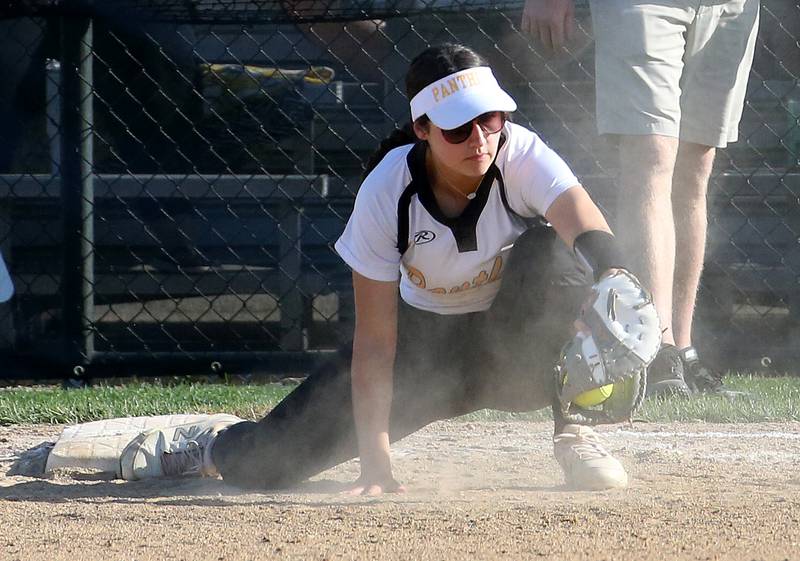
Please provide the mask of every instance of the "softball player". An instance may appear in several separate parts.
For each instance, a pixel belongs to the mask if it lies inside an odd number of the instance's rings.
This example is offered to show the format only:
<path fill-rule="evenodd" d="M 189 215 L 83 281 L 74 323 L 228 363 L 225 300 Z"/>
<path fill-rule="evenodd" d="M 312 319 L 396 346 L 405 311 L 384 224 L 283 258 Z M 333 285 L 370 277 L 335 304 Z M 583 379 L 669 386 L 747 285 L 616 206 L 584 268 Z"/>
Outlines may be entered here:
<path fill-rule="evenodd" d="M 354 211 L 335 249 L 353 271 L 356 317 L 351 369 L 310 376 L 260 422 L 213 421 L 142 433 L 123 453 L 122 470 L 127 479 L 190 473 L 219 474 L 228 482 L 244 487 L 273 488 L 289 486 L 353 457 L 361 456 L 361 477 L 352 485 L 352 493 L 377 494 L 405 489 L 393 476 L 389 444 L 433 422 L 484 408 L 519 411 L 551 407 L 555 396 L 553 368 L 591 282 L 576 264 L 573 248 L 596 278 L 624 265 L 605 219 L 566 164 L 530 130 L 507 121 L 517 104 L 500 86 L 485 60 L 465 46 L 447 44 L 427 49 L 412 61 L 405 81 L 413 123 L 383 142 L 357 195 Z M 568 484 L 577 488 L 600 489 L 625 486 L 628 478 L 621 464 L 606 451 L 591 428 L 565 423 L 556 411 L 554 449 Z"/>

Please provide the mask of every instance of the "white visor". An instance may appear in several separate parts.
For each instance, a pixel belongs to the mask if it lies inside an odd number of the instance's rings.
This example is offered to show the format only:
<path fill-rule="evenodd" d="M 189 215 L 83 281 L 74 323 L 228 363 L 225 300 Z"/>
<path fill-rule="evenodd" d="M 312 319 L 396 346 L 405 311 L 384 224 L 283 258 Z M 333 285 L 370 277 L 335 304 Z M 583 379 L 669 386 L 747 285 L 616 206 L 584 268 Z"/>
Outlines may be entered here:
<path fill-rule="evenodd" d="M 515 112 L 517 106 L 513 99 L 501 88 L 489 67 L 474 67 L 457 72 L 430 84 L 413 97 L 410 103 L 412 118 L 415 121 L 424 114 L 438 127 L 444 129 L 452 129 L 468 122 L 482 114 L 493 111 Z"/>

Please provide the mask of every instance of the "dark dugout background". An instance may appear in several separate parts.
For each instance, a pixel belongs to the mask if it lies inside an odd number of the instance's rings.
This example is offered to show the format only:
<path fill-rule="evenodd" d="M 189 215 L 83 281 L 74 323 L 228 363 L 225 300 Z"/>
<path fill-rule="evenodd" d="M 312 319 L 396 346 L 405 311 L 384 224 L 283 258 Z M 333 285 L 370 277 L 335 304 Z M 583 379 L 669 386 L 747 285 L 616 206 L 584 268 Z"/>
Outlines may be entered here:
<path fill-rule="evenodd" d="M 297 372 L 320 366 L 348 345 L 353 323 L 350 274 L 331 248 L 347 220 L 365 161 L 383 137 L 409 117 L 402 81 L 408 61 L 427 45 L 448 41 L 462 42 L 483 53 L 521 106 L 514 120 L 534 129 L 567 160 L 596 199 L 613 215 L 617 161 L 613 149 L 594 129 L 593 46 L 588 5 L 577 2 L 579 33 L 566 52 L 551 57 L 518 31 L 522 2 L 440 1 L 367 2 L 163 1 L 50 2 L 30 0 L 0 4 L 0 248 L 12 273 L 18 294 L 0 308 L 0 378 L 253 371 Z M 800 144 L 800 7 L 788 0 L 762 1 L 761 27 L 739 142 L 719 152 L 710 187 L 710 240 L 697 317 L 697 345 L 717 368 L 792 372 L 800 351 L 800 177 L 798 167 Z"/>

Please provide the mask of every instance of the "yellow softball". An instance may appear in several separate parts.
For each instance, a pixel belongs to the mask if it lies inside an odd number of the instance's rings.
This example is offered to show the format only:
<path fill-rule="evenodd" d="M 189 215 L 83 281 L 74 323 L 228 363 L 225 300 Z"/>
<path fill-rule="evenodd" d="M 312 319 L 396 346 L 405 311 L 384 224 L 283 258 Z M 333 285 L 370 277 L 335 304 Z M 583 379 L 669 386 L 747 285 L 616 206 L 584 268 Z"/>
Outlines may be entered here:
<path fill-rule="evenodd" d="M 613 391 L 613 384 L 609 384 L 599 388 L 587 391 L 575 397 L 573 401 L 574 404 L 580 407 L 586 408 L 599 405 L 608 399 L 611 395 Z"/>

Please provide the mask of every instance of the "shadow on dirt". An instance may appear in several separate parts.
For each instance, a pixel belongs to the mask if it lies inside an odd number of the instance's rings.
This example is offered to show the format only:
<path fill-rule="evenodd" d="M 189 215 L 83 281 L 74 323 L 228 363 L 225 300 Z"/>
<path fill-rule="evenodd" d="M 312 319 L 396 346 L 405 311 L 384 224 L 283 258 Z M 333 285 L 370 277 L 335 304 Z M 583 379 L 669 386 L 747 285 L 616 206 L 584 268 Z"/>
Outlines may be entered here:
<path fill-rule="evenodd" d="M 233 506 L 244 503 L 262 504 L 266 502 L 288 504 L 292 501 L 279 498 L 292 495 L 335 494 L 345 490 L 346 483 L 329 480 L 313 481 L 290 489 L 265 492 L 256 492 L 233 487 L 218 479 L 164 479 L 141 481 L 110 480 L 101 474 L 76 474 L 66 479 L 55 480 L 40 478 L 28 480 L 0 486 L 0 501 L 40 502 L 51 503 L 83 501 L 103 503 L 108 502 L 167 504 L 190 504 L 200 506 Z"/>
<path fill-rule="evenodd" d="M 78 502 L 98 504 L 145 504 L 157 506 L 190 506 L 231 507 L 247 505 L 293 505 L 327 507 L 340 505 L 357 506 L 366 506 L 375 502 L 385 501 L 386 497 L 354 497 L 342 495 L 350 483 L 331 480 L 320 480 L 310 481 L 290 489 L 260 492 L 240 489 L 226 484 L 220 479 L 164 479 L 130 482 L 118 480 L 99 479 L 96 474 L 77 474 L 68 480 L 33 479 L 11 484 L 0 485 L 0 501 L 46 503 L 56 504 Z M 440 494 L 440 490 L 429 486 L 415 488 L 403 495 L 389 495 L 393 499 L 404 503 L 420 502 L 429 503 L 431 498 Z M 525 486 L 504 489 L 524 494 L 533 493 L 555 493 L 570 492 L 566 487 Z M 458 491 L 466 493 L 485 491 L 489 488 L 466 487 Z M 447 492 L 449 502 L 469 501 L 454 497 Z"/>

